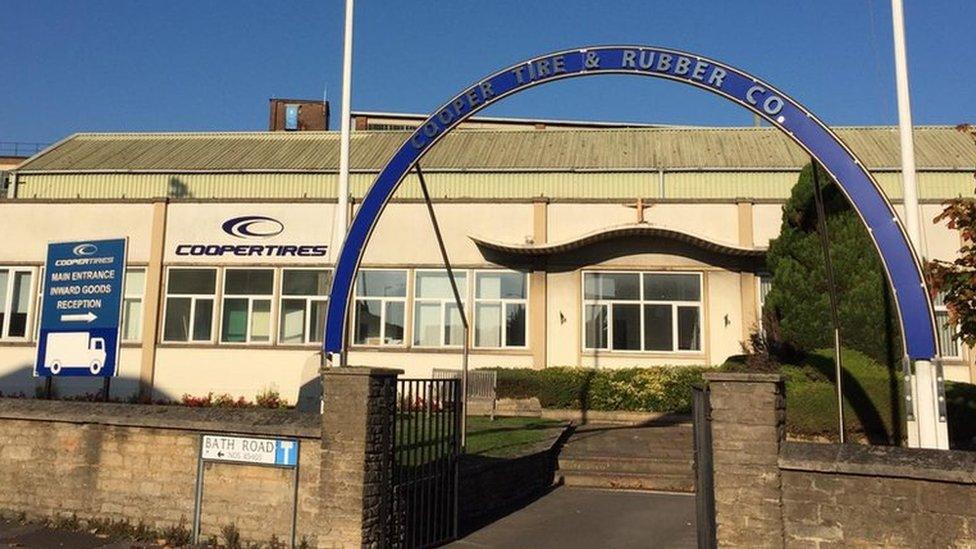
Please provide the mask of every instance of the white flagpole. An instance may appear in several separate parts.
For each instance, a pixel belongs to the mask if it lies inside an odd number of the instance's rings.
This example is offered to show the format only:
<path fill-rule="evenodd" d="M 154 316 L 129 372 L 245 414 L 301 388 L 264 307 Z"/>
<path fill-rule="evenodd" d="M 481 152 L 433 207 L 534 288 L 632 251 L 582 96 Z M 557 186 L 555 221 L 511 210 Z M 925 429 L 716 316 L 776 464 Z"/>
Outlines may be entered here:
<path fill-rule="evenodd" d="M 346 0 L 342 75 L 340 137 L 340 153 L 338 183 L 337 187 L 336 234 L 341 236 L 340 244 L 344 242 L 348 227 L 349 203 L 349 173 L 351 106 L 353 27 L 354 0 Z M 343 341 L 342 351 L 340 352 L 339 365 L 345 366 L 347 357 L 346 348 L 347 342 Z"/>
<path fill-rule="evenodd" d="M 892 0 L 892 15 L 900 141 L 906 230 L 918 255 L 923 257 L 925 248 L 920 224 L 912 123 L 902 0 Z M 941 375 L 929 360 L 917 360 L 915 364 L 915 397 L 913 401 L 916 408 L 915 425 L 910 422 L 908 426 L 909 445 L 918 447 L 948 449 L 947 428 L 945 418 L 940 416 L 939 392 L 937 376 Z"/>

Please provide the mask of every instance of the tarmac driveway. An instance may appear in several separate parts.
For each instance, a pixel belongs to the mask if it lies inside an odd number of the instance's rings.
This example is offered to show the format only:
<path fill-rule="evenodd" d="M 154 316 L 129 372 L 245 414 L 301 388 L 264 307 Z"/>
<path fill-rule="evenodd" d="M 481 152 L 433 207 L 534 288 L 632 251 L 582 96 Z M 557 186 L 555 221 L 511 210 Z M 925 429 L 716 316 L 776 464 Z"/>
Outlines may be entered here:
<path fill-rule="evenodd" d="M 618 548 L 696 548 L 695 503 L 693 495 L 560 487 L 525 507 L 447 546 L 454 549 L 487 548 L 557 548 L 561 549 Z"/>

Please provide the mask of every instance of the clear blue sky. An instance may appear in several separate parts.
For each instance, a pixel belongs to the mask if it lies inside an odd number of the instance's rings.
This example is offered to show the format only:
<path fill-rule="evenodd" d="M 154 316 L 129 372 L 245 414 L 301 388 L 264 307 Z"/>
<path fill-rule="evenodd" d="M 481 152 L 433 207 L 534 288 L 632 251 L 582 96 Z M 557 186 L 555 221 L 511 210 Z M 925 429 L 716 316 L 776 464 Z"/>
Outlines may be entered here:
<path fill-rule="evenodd" d="M 591 44 L 640 43 L 693 51 L 742 68 L 774 83 L 833 125 L 896 123 L 889 0 L 746 1 L 719 0 L 565 1 L 500 0 L 480 1 L 362 0 L 357 3 L 353 100 L 354 110 L 428 112 L 477 78 L 522 59 L 553 50 Z M 336 114 L 339 110 L 343 2 L 339 1 L 97 1 L 5 0 L 0 28 L 0 141 L 53 141 L 77 131 L 265 130 L 269 97 L 321 97 L 326 86 Z M 712 125 L 747 125 L 752 121 L 747 112 L 707 93 L 664 81 L 617 76 L 555 83 L 519 94 L 484 112 L 490 115 Z M 976 123 L 976 55 L 972 27 L 976 12 L 974 0 L 905 0 L 915 123 L 922 124 Z"/>

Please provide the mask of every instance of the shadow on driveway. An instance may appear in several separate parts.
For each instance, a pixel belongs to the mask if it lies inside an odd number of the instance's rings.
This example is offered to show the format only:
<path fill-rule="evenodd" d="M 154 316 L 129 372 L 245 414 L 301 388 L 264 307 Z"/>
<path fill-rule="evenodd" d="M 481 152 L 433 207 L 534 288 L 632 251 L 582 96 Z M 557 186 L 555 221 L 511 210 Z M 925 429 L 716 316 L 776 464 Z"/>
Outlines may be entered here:
<path fill-rule="evenodd" d="M 447 546 L 456 549 L 480 547 L 586 549 L 597 547 L 630 548 L 696 548 L 695 501 L 693 495 L 560 487 L 521 509 Z"/>

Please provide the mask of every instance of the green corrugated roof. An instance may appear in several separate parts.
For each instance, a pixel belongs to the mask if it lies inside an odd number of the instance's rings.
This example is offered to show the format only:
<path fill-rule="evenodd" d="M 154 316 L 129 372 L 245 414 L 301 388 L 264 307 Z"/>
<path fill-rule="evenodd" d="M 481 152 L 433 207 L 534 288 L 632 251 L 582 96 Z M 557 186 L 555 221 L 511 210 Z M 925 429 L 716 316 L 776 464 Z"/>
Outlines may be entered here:
<path fill-rule="evenodd" d="M 610 171 L 652 169 L 796 169 L 808 162 L 808 156 L 776 128 L 646 128 L 624 129 L 466 130 L 451 131 L 422 161 L 427 170 L 465 171 L 470 170 L 548 170 L 559 171 L 584 170 Z M 336 171 L 338 164 L 338 132 L 283 132 L 225 133 L 164 133 L 76 134 L 22 164 L 18 172 L 166 171 Z M 916 159 L 919 169 L 969 169 L 976 163 L 976 143 L 950 126 L 923 126 L 915 129 Z M 870 169 L 897 168 L 900 164 L 898 133 L 896 127 L 850 127 L 834 129 Z M 378 171 L 410 133 L 399 131 L 361 131 L 352 133 L 351 166 L 355 171 Z"/>

